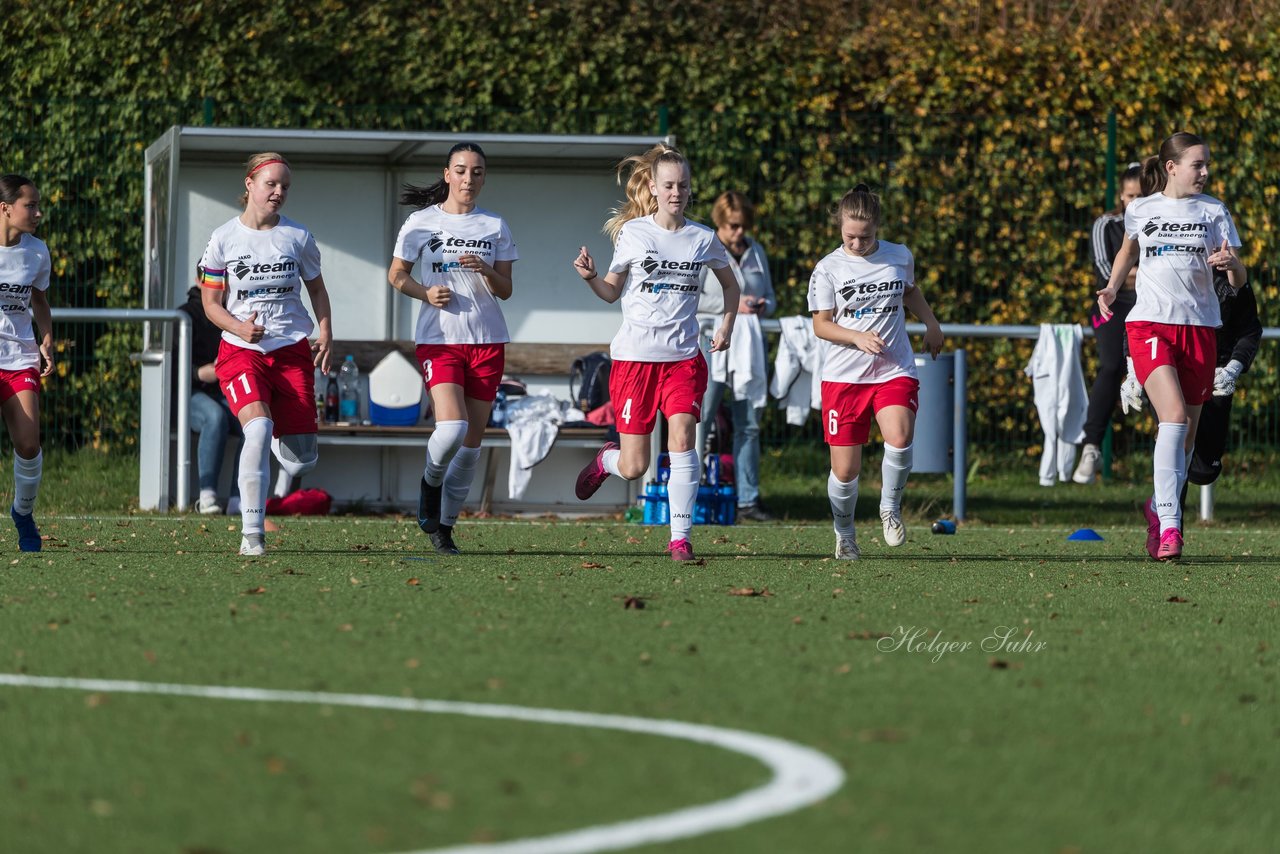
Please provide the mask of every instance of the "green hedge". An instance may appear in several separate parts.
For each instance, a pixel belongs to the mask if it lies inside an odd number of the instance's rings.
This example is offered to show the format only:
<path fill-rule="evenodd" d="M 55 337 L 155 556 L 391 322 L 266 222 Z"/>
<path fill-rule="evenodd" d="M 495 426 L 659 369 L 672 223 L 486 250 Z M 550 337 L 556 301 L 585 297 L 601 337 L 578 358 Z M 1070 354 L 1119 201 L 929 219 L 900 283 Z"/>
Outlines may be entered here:
<path fill-rule="evenodd" d="M 1096 2 L 1074 17 L 1055 4 L 980 4 L 951 0 L 911 8 L 822 2 L 783 7 L 754 0 L 666 3 L 616 2 L 426 4 L 396 0 L 376 4 L 251 2 L 45 4 L 10 0 L 3 16 L 0 169 L 31 173 L 49 201 L 44 234 L 56 256 L 55 305 L 128 306 L 141 304 L 142 148 L 173 123 L 299 127 L 598 133 L 673 132 L 695 165 L 696 214 L 723 188 L 745 188 L 760 204 L 757 235 L 773 256 L 783 312 L 801 312 L 809 269 L 838 239 L 827 212 L 849 184 L 862 179 L 882 188 L 888 215 L 883 234 L 914 248 L 923 287 L 941 319 L 958 322 L 1027 323 L 1082 320 L 1095 286 L 1087 252 L 1088 227 L 1105 205 L 1107 115 L 1116 112 L 1120 163 L 1149 153 L 1173 130 L 1190 129 L 1209 139 L 1215 160 L 1211 191 L 1233 208 L 1263 309 L 1275 298 L 1276 198 L 1280 191 L 1280 117 L 1264 109 L 1280 95 L 1272 69 L 1280 67 L 1280 12 L 1266 4 L 1250 4 L 1251 25 L 1236 27 L 1194 13 L 1145 16 L 1121 3 Z M 136 440 L 136 330 L 85 329 L 66 334 L 66 395 L 51 394 L 54 428 L 71 443 L 113 447 Z M 1026 412 L 1025 343 L 999 342 L 975 347 L 975 437 L 1033 444 L 1039 432 Z M 1243 407 L 1252 435 L 1274 436 L 1280 385 L 1270 358 L 1263 358 L 1249 382 Z"/>

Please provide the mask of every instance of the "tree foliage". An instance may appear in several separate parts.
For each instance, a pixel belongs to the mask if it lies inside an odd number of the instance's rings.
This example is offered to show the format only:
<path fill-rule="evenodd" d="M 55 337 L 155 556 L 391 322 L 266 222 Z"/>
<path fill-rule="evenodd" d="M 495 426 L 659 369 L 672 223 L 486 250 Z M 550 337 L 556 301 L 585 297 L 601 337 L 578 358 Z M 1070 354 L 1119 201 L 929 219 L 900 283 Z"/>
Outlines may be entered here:
<path fill-rule="evenodd" d="M 55 255 L 55 305 L 132 306 L 141 302 L 142 150 L 171 123 L 222 125 L 554 133 L 673 132 L 694 163 L 696 212 L 709 213 L 710 200 L 723 188 L 745 188 L 759 203 L 757 236 L 771 252 L 783 311 L 802 312 L 808 272 L 837 239 L 828 211 L 848 185 L 863 179 L 882 190 L 887 214 L 883 235 L 913 247 L 925 292 L 943 320 L 991 324 L 1081 321 L 1095 285 L 1087 254 L 1088 226 L 1107 203 L 1107 115 L 1115 111 L 1120 164 L 1152 152 L 1168 133 L 1187 128 L 1209 139 L 1215 160 L 1211 191 L 1233 208 L 1262 305 L 1275 298 L 1276 197 L 1280 192 L 1280 135 L 1265 105 L 1277 102 L 1280 14 L 1274 3 L 1235 1 L 1234 16 L 1207 17 L 1196 3 L 998 2 L 805 3 L 782 6 L 757 0 L 688 0 L 680 4 L 616 0 L 447 4 L 256 0 L 184 3 L 8 0 L 0 14 L 1 121 L 5 129 L 0 168 L 32 174 L 49 200 L 45 235 Z M 112 446 L 136 437 L 136 371 L 127 361 L 137 330 L 83 329 L 66 335 L 70 395 L 52 395 L 55 421 L 72 440 Z M 1030 436 L 1020 371 L 1030 345 L 1001 342 L 976 347 L 979 426 Z M 1248 385 L 1247 408 L 1271 407 L 1280 392 L 1273 367 L 1260 363 Z"/>

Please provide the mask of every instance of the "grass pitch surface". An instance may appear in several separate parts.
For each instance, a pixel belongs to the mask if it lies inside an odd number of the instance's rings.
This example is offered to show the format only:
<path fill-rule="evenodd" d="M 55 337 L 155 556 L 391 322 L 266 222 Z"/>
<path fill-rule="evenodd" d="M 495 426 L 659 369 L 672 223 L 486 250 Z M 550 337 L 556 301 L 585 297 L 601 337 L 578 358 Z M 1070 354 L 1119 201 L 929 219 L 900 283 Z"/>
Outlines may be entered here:
<path fill-rule="evenodd" d="M 779 736 L 822 750 L 844 766 L 849 781 L 835 796 L 800 813 L 662 847 L 663 851 L 1269 851 L 1280 836 L 1280 716 L 1276 706 L 1280 531 L 1189 526 L 1186 561 L 1166 566 L 1146 560 L 1139 528 L 1101 528 L 1102 543 L 1067 542 L 1068 528 L 964 526 L 956 536 L 933 536 L 917 521 L 900 550 L 879 545 L 876 527 L 861 526 L 863 561 L 837 562 L 827 524 L 695 528 L 700 565 L 675 565 L 664 554 L 667 530 L 612 523 L 465 523 L 456 530 L 464 556 L 438 559 L 410 521 L 346 518 L 284 521 L 265 559 L 237 558 L 238 535 L 220 518 L 42 518 L 47 551 L 0 564 L 0 669 L 9 673 L 392 695 L 602 712 L 705 723 Z M 6 851 L 398 851 L 531 836 L 668 811 L 729 796 L 764 782 L 766 769 L 736 754 L 667 739 L 535 724 L 357 709 L 0 687 L 0 822 Z"/>

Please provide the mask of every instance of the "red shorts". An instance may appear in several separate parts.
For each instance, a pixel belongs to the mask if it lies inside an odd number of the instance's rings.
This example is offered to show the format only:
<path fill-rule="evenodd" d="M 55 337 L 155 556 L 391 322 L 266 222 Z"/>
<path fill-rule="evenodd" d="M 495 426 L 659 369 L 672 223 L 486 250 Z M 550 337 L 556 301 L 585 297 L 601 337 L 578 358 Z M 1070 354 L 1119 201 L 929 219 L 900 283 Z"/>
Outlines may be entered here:
<path fill-rule="evenodd" d="M 215 370 L 222 392 L 235 416 L 250 403 L 261 402 L 270 409 L 274 436 L 306 434 L 317 432 L 315 400 L 314 396 L 315 370 L 309 342 L 304 338 L 294 344 L 266 353 L 232 345 L 223 340 L 220 344 Z"/>
<path fill-rule="evenodd" d="M 690 414 L 699 419 L 708 381 L 707 361 L 700 352 L 685 361 L 656 363 L 614 360 L 610 369 L 609 388 L 617 422 L 616 426 L 619 433 L 646 435 L 653 430 L 658 410 L 668 419 L 675 414 Z"/>
<path fill-rule="evenodd" d="M 30 391 L 39 394 L 41 390 L 41 383 L 39 372 L 35 367 L 18 370 L 0 370 L 0 402 L 6 401 L 20 391 Z"/>
<path fill-rule="evenodd" d="M 415 353 L 423 372 L 425 387 L 429 389 L 440 384 L 456 384 L 462 386 L 466 398 L 490 402 L 495 400 L 503 372 L 505 361 L 505 344 L 418 344 Z"/>
<path fill-rule="evenodd" d="M 859 446 L 867 443 L 870 433 L 870 426 L 874 413 L 891 406 L 905 406 L 915 413 L 918 409 L 919 381 L 907 376 L 900 376 L 881 383 L 857 383 L 821 382 L 821 397 L 825 438 L 828 445 L 841 446 Z"/>
<path fill-rule="evenodd" d="M 1136 378 L 1145 386 L 1150 375 L 1157 367 L 1168 365 L 1175 369 L 1186 405 L 1201 405 L 1211 398 L 1214 379 L 1217 353 L 1217 335 L 1215 329 L 1203 326 L 1178 325 L 1144 321 L 1129 321 L 1126 326 L 1130 354 L 1133 360 Z"/>

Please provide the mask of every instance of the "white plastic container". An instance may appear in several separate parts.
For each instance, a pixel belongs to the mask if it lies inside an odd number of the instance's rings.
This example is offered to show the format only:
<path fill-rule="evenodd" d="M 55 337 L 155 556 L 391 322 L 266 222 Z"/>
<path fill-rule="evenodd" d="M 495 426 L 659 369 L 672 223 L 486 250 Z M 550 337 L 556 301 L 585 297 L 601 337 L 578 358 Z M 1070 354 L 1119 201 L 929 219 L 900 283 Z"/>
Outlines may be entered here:
<path fill-rule="evenodd" d="M 372 424 L 386 426 L 413 426 L 420 420 L 423 383 L 422 375 L 416 366 L 397 351 L 391 351 L 369 372 L 369 416 Z"/>

